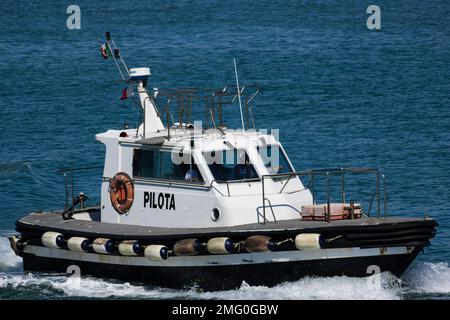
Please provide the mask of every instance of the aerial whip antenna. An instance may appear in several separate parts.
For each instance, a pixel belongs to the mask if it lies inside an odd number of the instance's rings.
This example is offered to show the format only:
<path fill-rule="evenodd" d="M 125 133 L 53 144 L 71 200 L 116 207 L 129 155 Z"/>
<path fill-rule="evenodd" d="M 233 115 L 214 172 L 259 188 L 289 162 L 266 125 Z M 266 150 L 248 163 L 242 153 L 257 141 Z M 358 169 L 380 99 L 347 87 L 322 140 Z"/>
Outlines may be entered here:
<path fill-rule="evenodd" d="M 242 129 L 243 131 L 245 130 L 244 126 L 244 122 L 242 108 L 240 93 L 240 89 L 239 85 L 238 74 L 237 69 L 236 62 L 235 58 L 233 58 L 234 60 L 235 78 L 236 76 L 237 91 L 239 103 L 240 109 L 241 121 L 242 125 Z"/>
<path fill-rule="evenodd" d="M 111 32 L 106 32 L 106 37 L 105 50 L 104 52 L 102 47 L 102 55 L 106 60 L 111 55 L 118 69 L 120 74 L 121 74 L 122 80 L 126 80 L 124 74 L 126 73 L 129 77 L 129 70 L 122 57 L 118 48 L 115 43 L 112 39 L 110 33 Z M 122 67 L 119 64 L 118 60 L 120 60 Z"/>

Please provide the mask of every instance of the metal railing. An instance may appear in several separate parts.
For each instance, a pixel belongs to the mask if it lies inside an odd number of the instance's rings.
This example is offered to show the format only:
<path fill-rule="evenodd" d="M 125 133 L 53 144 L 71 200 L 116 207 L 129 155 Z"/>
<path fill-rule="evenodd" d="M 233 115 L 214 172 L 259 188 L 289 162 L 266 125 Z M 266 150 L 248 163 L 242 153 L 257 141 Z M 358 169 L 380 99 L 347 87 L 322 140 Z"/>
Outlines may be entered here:
<path fill-rule="evenodd" d="M 224 181 L 213 180 L 208 184 L 204 184 L 180 181 L 145 178 L 133 179 L 136 182 L 161 185 L 178 188 L 185 188 L 208 191 L 213 189 L 223 197 L 231 197 L 230 185 L 238 183 L 248 183 L 261 182 L 262 205 L 257 208 L 258 223 L 260 223 L 260 218 L 262 218 L 262 223 L 264 224 L 269 221 L 266 215 L 266 208 L 269 208 L 274 222 L 277 221 L 273 208 L 283 206 L 290 207 L 300 213 L 300 211 L 287 204 L 272 204 L 267 195 L 265 180 L 270 179 L 285 179 L 282 189 L 276 193 L 282 194 L 288 183 L 295 177 L 310 177 L 310 181 L 303 189 L 288 193 L 292 193 L 309 189 L 312 195 L 312 200 L 315 205 L 316 201 L 316 181 L 318 176 L 326 176 L 326 193 L 327 213 L 326 220 L 330 223 L 331 189 L 330 178 L 333 176 L 340 176 L 340 190 L 342 203 L 346 203 L 345 176 L 349 174 L 375 174 L 376 178 L 376 190 L 371 198 L 367 215 L 370 215 L 374 200 L 376 199 L 377 207 L 377 215 L 381 216 L 382 211 L 385 217 L 388 215 L 386 181 L 384 174 L 381 174 L 378 169 L 368 168 L 331 168 L 329 169 L 319 169 L 278 174 L 268 174 L 256 179 L 247 179 Z M 226 186 L 226 191 L 218 187 L 220 186 Z M 353 211 L 351 209 L 351 217 L 354 218 Z M 111 178 L 103 177 L 104 180 Z M 260 213 L 260 208 L 262 208 L 262 213 Z M 382 207 L 382 199 L 384 203 Z"/>
<path fill-rule="evenodd" d="M 75 210 L 75 206 L 80 203 L 80 209 L 83 209 L 84 203 L 88 198 L 82 193 L 76 196 L 75 195 L 75 183 L 74 174 L 75 172 L 95 170 L 98 169 L 103 169 L 103 166 L 90 166 L 92 167 L 70 168 L 58 170 L 58 172 L 64 175 L 65 183 L 65 206 L 63 214 L 67 217 L 71 216 Z"/>
<path fill-rule="evenodd" d="M 194 111 L 200 109 L 204 109 L 203 129 L 207 130 L 211 128 L 218 129 L 225 127 L 223 112 L 225 107 L 233 105 L 238 97 L 236 85 L 229 85 L 219 89 L 203 88 L 180 88 L 176 89 L 164 88 L 155 89 L 154 94 L 148 98 L 152 100 L 156 106 L 157 112 L 161 119 L 165 124 L 168 139 L 171 139 L 170 129 L 183 129 L 183 124 L 191 124 Z M 261 88 L 257 85 L 251 84 L 240 87 L 240 93 L 243 105 L 246 128 L 255 128 L 252 110 L 255 98 L 261 91 Z M 146 123 L 145 116 L 143 118 L 143 137 L 146 138 Z M 148 105 L 144 102 L 144 116 Z M 174 109 L 172 113 L 171 108 Z"/>
<path fill-rule="evenodd" d="M 346 203 L 345 180 L 345 175 L 350 174 L 375 174 L 376 178 L 376 190 L 372 197 L 368 212 L 369 216 L 375 196 L 377 200 L 377 215 L 381 216 L 381 201 L 380 188 L 383 188 L 383 197 L 384 205 L 383 209 L 384 217 L 388 215 L 387 208 L 387 199 L 386 180 L 384 174 L 381 174 L 378 169 L 374 168 L 329 168 L 327 169 L 318 169 L 285 173 L 264 175 L 261 177 L 262 185 L 262 194 L 263 212 L 262 216 L 264 225 L 268 221 L 266 218 L 266 202 L 268 202 L 273 215 L 274 215 L 272 206 L 269 199 L 266 197 L 265 184 L 265 179 L 284 178 L 288 178 L 279 193 L 282 193 L 286 186 L 292 179 L 294 177 L 310 177 L 310 181 L 305 189 L 311 189 L 313 204 L 316 204 L 316 193 L 315 186 L 317 176 L 325 176 L 327 188 L 326 192 L 327 204 L 326 217 L 327 223 L 331 221 L 330 207 L 331 205 L 331 193 L 330 176 L 341 176 L 341 199 L 342 203 Z M 354 218 L 352 209 L 352 213 L 351 217 Z"/>
<path fill-rule="evenodd" d="M 385 218 L 388 213 L 387 201 L 386 178 L 378 169 L 370 168 L 331 168 L 327 169 L 318 169 L 277 174 L 272 174 L 264 175 L 259 178 L 236 180 L 224 181 L 212 180 L 209 184 L 205 184 L 171 180 L 144 178 L 132 179 L 139 183 L 163 185 L 169 187 L 190 188 L 207 191 L 214 189 L 223 197 L 231 197 L 230 184 L 243 183 L 261 182 L 262 206 L 257 208 L 258 222 L 259 224 L 262 217 L 262 225 L 269 221 L 266 215 L 266 208 L 269 207 L 274 222 L 278 222 L 273 208 L 283 206 L 291 207 L 294 211 L 301 212 L 287 204 L 272 204 L 268 196 L 265 183 L 266 179 L 285 179 L 283 186 L 277 193 L 282 194 L 288 183 L 295 177 L 310 177 L 310 181 L 303 189 L 294 191 L 296 192 L 310 189 L 312 196 L 312 203 L 316 204 L 316 180 L 318 176 L 326 176 L 326 202 L 327 206 L 326 215 L 326 221 L 330 222 L 331 190 L 330 178 L 333 176 L 340 176 L 340 190 L 342 203 L 346 203 L 345 176 L 349 174 L 374 174 L 376 178 L 376 190 L 371 198 L 367 214 L 369 217 L 375 198 L 377 205 L 377 217 L 381 216 L 382 211 Z M 71 194 L 73 208 L 75 196 L 73 172 L 78 171 L 89 170 L 103 168 L 101 167 L 88 167 L 86 168 L 68 169 L 64 171 L 66 183 L 66 203 L 65 210 L 70 209 L 69 204 L 69 197 Z M 217 187 L 226 185 L 226 192 Z M 352 205 L 351 218 L 355 218 Z M 103 181 L 112 179 L 108 177 L 103 177 Z M 262 207 L 262 214 L 258 211 Z"/>

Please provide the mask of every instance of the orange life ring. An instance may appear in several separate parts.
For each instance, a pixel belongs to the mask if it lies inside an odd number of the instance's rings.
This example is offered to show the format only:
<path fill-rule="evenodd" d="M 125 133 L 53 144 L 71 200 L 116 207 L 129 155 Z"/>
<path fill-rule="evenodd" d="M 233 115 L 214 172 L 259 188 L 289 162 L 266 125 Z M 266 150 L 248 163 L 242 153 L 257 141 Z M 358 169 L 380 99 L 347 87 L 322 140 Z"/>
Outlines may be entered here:
<path fill-rule="evenodd" d="M 132 205 L 134 200 L 134 185 L 129 175 L 123 172 L 118 172 L 110 181 L 109 190 L 111 203 L 115 210 L 120 214 L 124 214 L 128 212 Z"/>

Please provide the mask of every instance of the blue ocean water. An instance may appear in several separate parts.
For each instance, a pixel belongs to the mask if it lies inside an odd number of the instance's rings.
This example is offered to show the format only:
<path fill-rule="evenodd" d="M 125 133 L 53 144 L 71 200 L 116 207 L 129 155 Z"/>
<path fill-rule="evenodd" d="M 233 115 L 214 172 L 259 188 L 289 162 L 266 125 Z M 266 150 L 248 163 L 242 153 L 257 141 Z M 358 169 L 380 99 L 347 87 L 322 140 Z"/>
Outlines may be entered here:
<path fill-rule="evenodd" d="M 430 0 L 425 7 L 422 1 L 325 1 L 279 0 L 246 2 L 233 0 L 169 1 L 44 1 L 38 2 L 3 0 L 0 15 L 0 73 L 3 79 L 0 89 L 0 196 L 0 298 L 122 297 L 159 299 L 172 298 L 276 298 L 285 299 L 346 298 L 355 299 L 450 298 L 450 222 L 447 211 L 450 203 L 450 57 L 448 53 L 450 45 L 450 2 Z M 386 278 L 380 291 L 365 290 L 365 280 L 342 277 L 306 279 L 272 288 L 243 286 L 240 290 L 210 293 L 164 289 L 90 278 L 83 279 L 82 289 L 72 287 L 64 276 L 23 274 L 20 262 L 10 251 L 6 237 L 13 231 L 16 218 L 38 209 L 56 209 L 64 206 L 64 180 L 58 169 L 70 167 L 102 166 L 104 147 L 94 140 L 94 135 L 110 128 L 121 128 L 125 122 L 136 124 L 138 112 L 119 100 L 123 84 L 118 83 L 119 75 L 110 61 L 104 61 L 98 52 L 106 31 L 111 31 L 130 67 L 151 66 L 151 87 L 217 87 L 234 82 L 233 57 L 237 58 L 241 83 L 256 83 L 264 87 L 253 111 L 257 128 L 280 128 L 280 138 L 296 169 L 350 166 L 379 167 L 388 177 L 389 214 L 420 217 L 429 214 L 440 222 L 436 237 L 402 279 Z M 94 202 L 98 200 L 101 168 L 77 177 L 77 182 Z M 366 28 L 367 8 L 372 3 L 381 7 L 381 31 L 371 31 Z M 81 30 L 68 30 L 66 9 L 72 3 L 81 7 Z M 231 119 L 237 126 L 239 113 L 237 108 Z"/>

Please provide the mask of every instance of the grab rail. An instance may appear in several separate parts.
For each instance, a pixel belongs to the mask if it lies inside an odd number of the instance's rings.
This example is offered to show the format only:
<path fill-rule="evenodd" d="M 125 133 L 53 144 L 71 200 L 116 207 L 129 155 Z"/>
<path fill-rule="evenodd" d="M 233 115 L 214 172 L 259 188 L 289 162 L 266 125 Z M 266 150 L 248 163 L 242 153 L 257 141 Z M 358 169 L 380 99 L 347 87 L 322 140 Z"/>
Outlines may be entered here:
<path fill-rule="evenodd" d="M 158 115 L 165 124 L 168 139 L 170 139 L 170 133 L 171 129 L 183 129 L 183 124 L 191 124 L 192 116 L 194 111 L 199 112 L 203 107 L 205 110 L 205 116 L 203 123 L 203 129 L 216 128 L 216 119 L 218 120 L 217 128 L 221 128 L 225 125 L 223 117 L 223 109 L 234 104 L 238 96 L 236 85 L 227 85 L 222 88 L 176 88 L 178 89 L 162 88 L 154 89 L 152 96 L 150 93 L 148 99 L 152 100 L 156 109 Z M 262 90 L 257 84 L 250 84 L 240 87 L 240 93 L 245 113 L 245 120 L 247 129 L 251 127 L 256 130 L 253 119 L 252 106 L 256 97 Z M 144 115 L 142 122 L 143 126 L 143 136 L 145 140 L 146 133 L 146 119 Z M 145 116 L 147 105 L 144 101 L 143 110 Z M 175 109 L 171 113 L 170 108 Z M 176 120 L 172 117 L 175 116 Z"/>
<path fill-rule="evenodd" d="M 206 191 L 213 189 L 217 191 L 221 196 L 226 197 L 231 197 L 230 184 L 245 182 L 249 183 L 252 182 L 258 182 L 261 180 L 258 178 L 224 181 L 213 179 L 209 185 L 198 183 L 189 182 L 185 182 L 182 180 L 174 180 L 162 179 L 139 177 L 133 178 L 133 182 L 161 185 L 170 187 L 174 187 L 192 189 L 202 189 Z M 226 185 L 227 191 L 225 195 L 215 184 L 222 185 Z M 103 181 L 109 181 L 112 177 L 103 177 Z"/>

